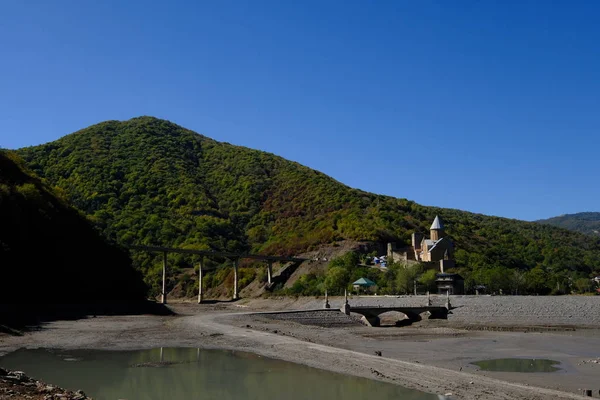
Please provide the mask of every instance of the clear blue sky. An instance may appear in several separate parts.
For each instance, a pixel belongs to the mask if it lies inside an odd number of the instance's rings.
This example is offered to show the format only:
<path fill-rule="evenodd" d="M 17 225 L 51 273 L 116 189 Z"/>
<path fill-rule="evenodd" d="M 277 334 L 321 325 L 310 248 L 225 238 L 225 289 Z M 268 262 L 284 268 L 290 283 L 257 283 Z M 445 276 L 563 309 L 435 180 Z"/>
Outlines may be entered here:
<path fill-rule="evenodd" d="M 414 200 L 420 203 L 528 220 L 581 211 L 599 211 L 600 115 L 600 1 L 354 1 L 345 0 L 259 1 L 51 1 L 5 0 L 0 3 L 0 147 L 13 148 L 44 143 L 100 121 L 148 115 L 164 118 L 218 140 L 271 152 L 324 172 L 351 187 Z"/>

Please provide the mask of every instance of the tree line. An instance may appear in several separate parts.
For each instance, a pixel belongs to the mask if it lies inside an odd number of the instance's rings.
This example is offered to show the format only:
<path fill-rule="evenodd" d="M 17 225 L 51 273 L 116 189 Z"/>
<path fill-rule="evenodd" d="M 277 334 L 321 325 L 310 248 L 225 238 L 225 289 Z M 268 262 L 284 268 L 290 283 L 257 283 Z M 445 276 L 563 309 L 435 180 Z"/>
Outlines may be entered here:
<path fill-rule="evenodd" d="M 289 288 L 280 291 L 289 295 L 323 295 L 326 291 L 332 295 L 342 295 L 345 290 L 353 292 L 352 283 L 361 278 L 368 278 L 377 284 L 376 294 L 386 295 L 412 294 L 416 291 L 421 294 L 428 292 L 437 293 L 436 279 L 437 269 L 422 263 L 407 263 L 399 262 L 388 264 L 387 268 L 374 267 L 365 263 L 365 257 L 357 252 L 350 252 L 334 259 L 328 265 L 326 271 L 320 274 L 312 273 L 303 276 Z M 590 275 L 577 271 L 561 271 L 555 272 L 548 268 L 537 266 L 529 270 L 523 270 L 501 266 L 462 266 L 445 272 L 458 274 L 464 278 L 466 294 L 483 293 L 513 295 L 551 295 L 595 293 L 600 286 Z"/>

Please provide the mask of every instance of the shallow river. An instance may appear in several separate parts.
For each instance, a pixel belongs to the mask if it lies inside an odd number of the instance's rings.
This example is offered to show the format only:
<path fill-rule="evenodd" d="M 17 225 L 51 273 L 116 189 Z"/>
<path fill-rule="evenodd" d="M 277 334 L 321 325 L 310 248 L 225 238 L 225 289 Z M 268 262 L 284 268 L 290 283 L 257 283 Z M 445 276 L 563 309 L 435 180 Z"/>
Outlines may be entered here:
<path fill-rule="evenodd" d="M 438 400 L 442 397 L 371 380 L 337 374 L 282 361 L 268 359 L 248 353 L 182 348 L 165 348 L 139 351 L 68 351 L 39 349 L 35 350 L 20 350 L 0 358 L 0 366 L 10 369 L 24 371 L 30 376 L 59 386 L 74 390 L 80 389 L 96 400 L 136 399 L 177 400 L 201 399 L 206 400 L 252 399 L 325 400 L 360 400 L 374 398 L 381 400 L 391 399 L 408 400 Z"/>

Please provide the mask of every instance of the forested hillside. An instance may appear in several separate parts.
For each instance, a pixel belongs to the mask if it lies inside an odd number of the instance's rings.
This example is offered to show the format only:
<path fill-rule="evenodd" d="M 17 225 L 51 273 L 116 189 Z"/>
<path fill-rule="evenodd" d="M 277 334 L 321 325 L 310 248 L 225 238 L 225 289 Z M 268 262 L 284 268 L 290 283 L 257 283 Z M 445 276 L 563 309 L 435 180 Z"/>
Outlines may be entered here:
<path fill-rule="evenodd" d="M 600 237 L 600 212 L 581 212 L 583 213 L 568 214 L 543 220 L 535 221 L 539 223 L 555 226 L 590 235 L 594 235 Z"/>
<path fill-rule="evenodd" d="M 448 233 L 456 244 L 456 261 L 463 271 L 486 270 L 497 267 L 528 270 L 537 268 L 543 276 L 565 276 L 573 271 L 585 277 L 600 268 L 600 245 L 596 239 L 547 225 L 479 215 L 462 211 L 421 206 L 411 201 L 372 194 L 350 188 L 319 172 L 268 153 L 218 142 L 169 122 L 150 117 L 142 117 L 124 121 L 108 121 L 84 129 L 51 143 L 17 151 L 30 167 L 50 184 L 60 188 L 74 205 L 91 217 L 107 238 L 124 245 L 135 244 L 182 246 L 204 249 L 257 252 L 291 255 L 344 239 L 409 244 L 410 234 L 415 230 L 426 233 L 435 215 L 439 214 L 445 222 Z M 147 276 L 153 267 L 150 259 L 138 254 L 135 261 Z"/>
<path fill-rule="evenodd" d="M 0 304 L 62 304 L 105 303 L 125 301 L 141 301 L 145 299 L 145 290 L 140 274 L 133 269 L 128 254 L 106 243 L 84 216 L 57 197 L 52 191 L 24 169 L 14 154 L 0 152 L 0 275 Z"/>

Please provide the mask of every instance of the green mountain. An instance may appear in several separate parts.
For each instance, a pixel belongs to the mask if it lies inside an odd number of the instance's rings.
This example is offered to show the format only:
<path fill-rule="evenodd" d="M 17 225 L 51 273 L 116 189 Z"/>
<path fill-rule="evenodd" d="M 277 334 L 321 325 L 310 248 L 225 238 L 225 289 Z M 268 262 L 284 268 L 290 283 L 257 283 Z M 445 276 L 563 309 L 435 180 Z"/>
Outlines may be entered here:
<path fill-rule="evenodd" d="M 600 212 L 584 212 L 580 213 L 563 215 L 547 219 L 535 221 L 539 223 L 555 226 L 590 235 L 600 236 Z"/>
<path fill-rule="evenodd" d="M 47 144 L 17 151 L 31 169 L 53 186 L 60 188 L 71 202 L 91 218 L 107 238 L 123 245 L 134 244 L 184 246 L 193 248 L 292 255 L 345 239 L 385 243 L 390 241 L 408 245 L 412 231 L 427 233 L 432 220 L 439 213 L 456 245 L 455 259 L 462 272 L 497 267 L 529 270 L 535 268 L 557 275 L 575 272 L 586 275 L 600 269 L 600 243 L 591 237 L 546 225 L 481 215 L 457 210 L 422 206 L 411 201 L 378 195 L 351 188 L 319 172 L 271 154 L 216 141 L 169 122 L 150 117 L 142 117 L 124 121 L 107 121 L 84 129 Z M 135 262 L 147 276 L 158 269 L 149 256 L 135 254 Z"/>
<path fill-rule="evenodd" d="M 140 276 L 132 267 L 128 254 L 106 242 L 85 217 L 62 200 L 48 187 L 24 168 L 14 154 L 0 152 L 0 274 L 0 304 L 45 304 L 104 303 L 145 300 L 145 289 Z M 11 312 L 0 307 L 0 317 L 3 311 Z"/>

